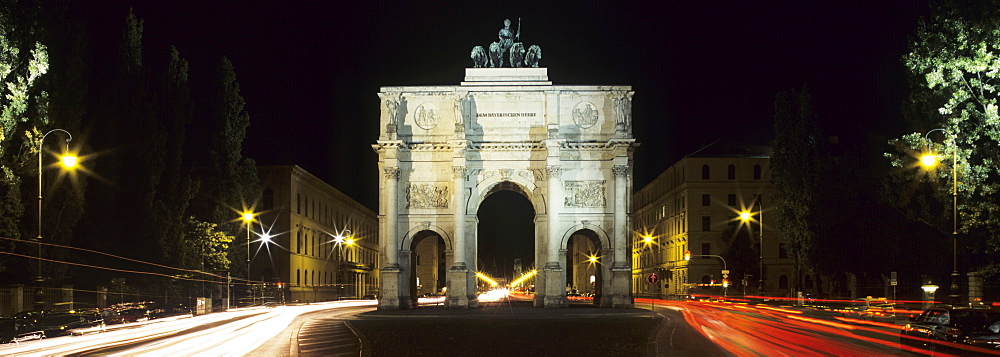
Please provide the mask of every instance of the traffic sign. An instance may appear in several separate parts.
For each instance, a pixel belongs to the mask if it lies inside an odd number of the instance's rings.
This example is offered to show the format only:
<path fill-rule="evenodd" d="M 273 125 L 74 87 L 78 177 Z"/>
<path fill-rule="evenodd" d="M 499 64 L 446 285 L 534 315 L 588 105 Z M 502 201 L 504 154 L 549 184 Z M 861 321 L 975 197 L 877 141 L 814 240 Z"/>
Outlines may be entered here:
<path fill-rule="evenodd" d="M 654 273 L 648 275 L 647 280 L 650 284 L 656 284 L 658 280 L 658 276 Z"/>

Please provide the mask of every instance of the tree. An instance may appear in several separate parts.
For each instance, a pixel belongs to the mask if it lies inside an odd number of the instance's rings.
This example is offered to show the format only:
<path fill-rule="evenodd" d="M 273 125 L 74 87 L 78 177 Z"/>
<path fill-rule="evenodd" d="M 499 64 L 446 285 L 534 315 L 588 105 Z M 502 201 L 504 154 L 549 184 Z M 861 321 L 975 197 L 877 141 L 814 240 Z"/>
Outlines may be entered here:
<path fill-rule="evenodd" d="M 181 267 L 188 269 L 195 269 L 209 272 L 229 269 L 231 262 L 228 252 L 235 237 L 219 230 L 217 224 L 200 221 L 192 217 L 188 217 L 185 222 L 184 229 L 184 241 L 177 261 Z"/>
<path fill-rule="evenodd" d="M 13 10 L 16 6 L 0 11 L 0 235 L 12 238 L 19 238 L 23 236 L 20 228 L 25 209 L 22 197 L 22 178 L 16 173 L 29 164 L 29 152 L 41 149 L 31 145 L 39 131 L 33 126 L 38 115 L 43 115 L 48 102 L 48 94 L 38 87 L 40 80 L 49 70 L 48 52 L 46 46 L 39 42 L 33 40 L 32 29 L 16 22 L 18 14 Z M 7 252 L 16 248 L 8 241 L 0 244 L 0 248 Z M 0 264 L 0 272 L 6 269 L 5 263 L 10 259 L 4 259 Z M 23 149 L 28 146 L 28 153 Z"/>
<path fill-rule="evenodd" d="M 911 76 L 910 104 L 904 108 L 908 120 L 917 131 L 889 141 L 896 151 L 884 154 L 896 169 L 890 179 L 895 187 L 886 196 L 912 219 L 924 221 L 946 233 L 952 232 L 952 175 L 951 160 L 957 161 L 958 230 L 959 252 L 970 251 L 960 260 L 971 269 L 977 269 L 989 275 L 1000 273 L 1000 198 L 1000 116 L 998 106 L 1000 71 L 1000 1 L 942 1 L 935 4 L 934 15 L 920 22 L 916 35 L 911 39 L 909 52 L 901 58 Z M 947 166 L 928 171 L 918 168 L 916 156 L 927 151 L 936 152 Z M 944 134 L 932 133 L 925 137 L 925 133 L 937 128 L 944 129 Z"/>
<path fill-rule="evenodd" d="M 242 210 L 253 210 L 261 191 L 255 163 L 252 159 L 242 157 L 242 147 L 250 121 L 232 63 L 223 56 L 217 68 L 212 91 L 209 97 L 207 116 L 204 121 L 206 125 L 201 129 L 209 134 L 207 171 L 203 176 L 200 197 L 192 208 L 198 218 L 219 225 L 220 229 L 234 236 L 241 236 L 245 226 L 238 219 Z M 234 262 L 247 261 L 246 242 L 232 245 L 229 259 Z M 246 264 L 231 264 L 231 270 L 234 276 L 247 276 Z"/>
<path fill-rule="evenodd" d="M 155 102 L 167 133 L 164 151 L 164 169 L 162 179 L 157 187 L 157 199 L 153 202 L 152 212 L 153 228 L 152 235 L 159 248 L 160 259 L 165 262 L 175 261 L 181 253 L 184 244 L 186 228 L 189 224 L 185 218 L 189 206 L 197 191 L 198 182 L 192 178 L 191 172 L 184 164 L 183 155 L 187 129 L 193 115 L 193 106 L 188 85 L 188 62 L 182 58 L 175 47 L 171 47 L 167 64 L 159 81 L 160 85 L 157 89 Z"/>
<path fill-rule="evenodd" d="M 823 171 L 823 141 L 811 104 L 811 98 L 806 87 L 799 91 L 794 90 L 778 93 L 775 102 L 775 138 L 772 144 L 774 152 L 771 160 L 772 180 L 777 191 L 770 206 L 781 225 L 781 240 L 794 265 L 793 291 L 799 288 L 803 269 L 809 266 L 811 256 L 815 253 L 817 228 L 816 209 L 817 193 L 819 189 L 819 178 Z"/>

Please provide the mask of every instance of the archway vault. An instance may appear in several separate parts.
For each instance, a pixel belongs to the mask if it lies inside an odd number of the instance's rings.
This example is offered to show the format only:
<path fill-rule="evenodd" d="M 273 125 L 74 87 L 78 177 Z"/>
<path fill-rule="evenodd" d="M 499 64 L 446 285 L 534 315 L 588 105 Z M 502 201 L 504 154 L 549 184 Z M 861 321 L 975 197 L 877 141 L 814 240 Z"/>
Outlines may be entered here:
<path fill-rule="evenodd" d="M 491 195 L 500 191 L 515 191 L 528 199 L 534 211 L 535 265 L 538 269 L 534 305 L 540 307 L 566 307 L 566 246 L 574 232 L 594 232 L 603 257 L 604 293 L 596 303 L 609 307 L 632 307 L 631 262 L 628 250 L 632 159 L 635 146 L 631 126 L 631 101 L 633 94 L 630 86 L 551 85 L 545 68 L 468 68 L 462 85 L 441 86 L 382 87 L 379 93 L 381 114 L 379 139 L 372 147 L 378 155 L 380 240 L 380 309 L 412 308 L 410 260 L 412 243 L 421 232 L 432 232 L 441 237 L 449 254 L 446 305 L 466 309 L 478 306 L 475 272 L 479 207 Z"/>
<path fill-rule="evenodd" d="M 397 248 L 399 250 L 409 250 L 418 234 L 422 232 L 429 231 L 436 233 L 443 241 L 445 245 L 445 249 L 449 251 L 453 250 L 453 244 L 452 239 L 449 234 L 445 230 L 438 226 L 434 225 L 429 221 L 421 222 L 414 225 L 404 234 Z"/>

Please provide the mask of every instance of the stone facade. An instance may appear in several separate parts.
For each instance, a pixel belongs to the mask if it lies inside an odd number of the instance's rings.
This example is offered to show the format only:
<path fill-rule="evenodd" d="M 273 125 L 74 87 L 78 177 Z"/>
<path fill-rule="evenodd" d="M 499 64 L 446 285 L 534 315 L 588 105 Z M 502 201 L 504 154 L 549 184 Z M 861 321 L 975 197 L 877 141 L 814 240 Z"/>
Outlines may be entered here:
<path fill-rule="evenodd" d="M 529 199 L 535 211 L 535 264 L 540 272 L 536 280 L 535 306 L 566 307 L 567 251 L 570 237 L 579 233 L 593 238 L 601 259 L 595 304 L 611 307 L 632 307 L 628 217 L 635 141 L 631 132 L 631 100 L 633 93 L 630 86 L 563 86 L 550 83 L 546 68 L 466 68 L 466 80 L 459 85 L 437 86 L 382 87 L 380 93 L 380 136 L 372 148 L 379 154 L 380 188 L 379 232 L 383 258 L 380 309 L 408 308 L 415 305 L 414 262 L 415 240 L 428 236 L 438 237 L 445 246 L 447 305 L 462 308 L 478 306 L 474 269 L 477 265 L 477 213 L 480 203 L 494 191 L 511 190 Z"/>
<path fill-rule="evenodd" d="M 378 224 L 375 213 L 300 167 L 292 165 L 258 167 L 264 197 L 256 209 L 260 212 L 254 225 L 254 233 L 267 228 L 274 235 L 273 242 L 280 247 L 270 247 L 269 251 L 259 251 L 251 266 L 251 278 L 272 284 L 281 283 L 285 302 L 305 302 L 334 300 L 344 298 L 357 298 L 377 293 L 379 284 L 378 270 L 379 246 Z M 339 235 L 353 239 L 353 244 L 336 244 L 334 236 Z M 251 248 L 258 249 L 256 242 Z"/>
<path fill-rule="evenodd" d="M 787 296 L 789 292 L 788 282 L 792 274 L 791 261 L 781 252 L 779 222 L 769 213 L 771 199 L 776 191 L 770 180 L 770 148 L 730 148 L 717 144 L 681 159 L 636 193 L 633 200 L 636 206 L 632 229 L 636 234 L 632 238 L 633 279 L 636 296 L 670 297 L 690 294 L 723 295 L 752 295 L 760 293 Z M 737 230 L 749 230 L 750 244 L 757 244 L 760 240 L 761 207 L 763 207 L 763 238 L 764 290 L 759 292 L 760 273 L 759 264 L 744 272 L 732 266 L 736 258 L 727 255 L 727 243 Z M 723 260 L 712 257 L 697 257 L 701 255 L 717 255 L 728 261 L 730 286 L 724 291 L 722 285 Z M 738 216 L 741 211 L 749 211 L 754 219 L 751 224 L 742 223 Z M 652 272 L 659 275 L 659 284 L 649 284 L 647 278 Z M 689 261 L 684 260 L 685 251 L 690 251 L 694 258 Z M 645 242 L 644 236 L 653 237 L 653 242 Z"/>

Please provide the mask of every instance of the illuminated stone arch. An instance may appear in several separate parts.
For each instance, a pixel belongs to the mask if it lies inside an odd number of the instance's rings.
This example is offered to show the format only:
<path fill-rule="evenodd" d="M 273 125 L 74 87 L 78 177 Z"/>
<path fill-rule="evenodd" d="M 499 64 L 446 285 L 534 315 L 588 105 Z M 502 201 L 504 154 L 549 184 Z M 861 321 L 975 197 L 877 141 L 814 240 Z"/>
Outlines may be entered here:
<path fill-rule="evenodd" d="M 412 241 L 421 232 L 433 232 L 444 239 L 452 258 L 448 269 L 446 306 L 458 308 L 477 307 L 476 278 L 478 211 L 484 200 L 495 192 L 506 190 L 522 193 L 532 205 L 534 213 L 535 264 L 537 268 L 535 307 L 566 307 L 566 245 L 572 233 L 584 230 L 595 233 L 606 258 L 605 297 L 600 306 L 632 307 L 629 215 L 632 189 L 633 152 L 636 146 L 631 129 L 631 101 L 634 93 L 629 86 L 579 85 L 554 85 L 548 81 L 546 68 L 468 68 L 462 85 L 382 87 L 379 93 L 379 139 L 371 146 L 378 156 L 379 184 L 380 299 L 378 309 L 404 309 L 413 307 L 410 260 Z"/>

